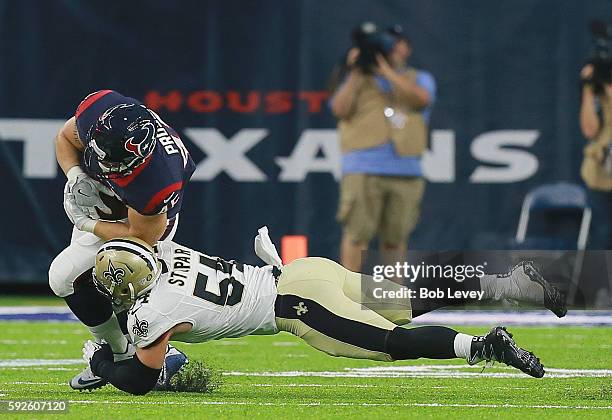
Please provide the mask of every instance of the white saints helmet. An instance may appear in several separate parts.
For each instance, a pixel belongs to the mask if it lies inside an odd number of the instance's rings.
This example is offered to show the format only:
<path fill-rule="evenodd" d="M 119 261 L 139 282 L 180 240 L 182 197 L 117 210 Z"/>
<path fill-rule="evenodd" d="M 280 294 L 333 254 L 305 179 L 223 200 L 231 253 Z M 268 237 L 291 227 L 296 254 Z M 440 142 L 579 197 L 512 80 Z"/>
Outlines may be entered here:
<path fill-rule="evenodd" d="M 134 237 L 112 239 L 104 243 L 100 248 L 96 256 L 95 265 L 93 269 L 93 281 L 100 293 L 107 297 L 117 306 L 129 307 L 135 302 L 137 298 L 151 289 L 161 274 L 161 265 L 152 247 L 144 241 Z"/>

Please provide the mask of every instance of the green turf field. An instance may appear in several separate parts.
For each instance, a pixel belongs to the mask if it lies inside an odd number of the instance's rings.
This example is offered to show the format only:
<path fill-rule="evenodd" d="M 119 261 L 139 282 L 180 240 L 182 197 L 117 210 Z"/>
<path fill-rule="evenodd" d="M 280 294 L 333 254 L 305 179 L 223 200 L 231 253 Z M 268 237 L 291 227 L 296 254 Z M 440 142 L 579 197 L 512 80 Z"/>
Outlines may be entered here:
<path fill-rule="evenodd" d="M 77 393 L 65 383 L 85 365 L 78 364 L 82 342 L 89 338 L 86 329 L 77 323 L 0 322 L 0 400 L 69 400 L 69 413 L 61 418 L 177 418 L 233 418 L 237 417 L 276 418 L 377 418 L 456 417 L 467 418 L 535 416 L 572 418 L 581 417 L 612 418 L 612 377 L 592 377 L 602 371 L 586 371 L 612 368 L 612 328 L 511 328 L 518 343 L 539 355 L 547 367 L 567 369 L 540 380 L 514 374 L 520 372 L 506 368 L 487 368 L 482 376 L 478 368 L 463 368 L 461 361 L 423 361 L 389 364 L 329 357 L 309 347 L 289 334 L 226 340 L 196 345 L 176 344 L 194 359 L 202 360 L 224 372 L 222 386 L 211 394 L 154 392 L 142 397 L 134 397 L 108 386 L 90 393 Z M 487 329 L 470 327 L 461 330 L 480 334 Z M 54 365 L 48 364 L 60 359 L 64 360 Z M 372 370 L 381 367 L 389 370 Z"/>
<path fill-rule="evenodd" d="M 39 296 L 15 295 L 10 295 L 6 296 L 0 296 L 0 307 L 11 306 L 66 306 L 64 300 L 55 296 L 43 295 Z"/>

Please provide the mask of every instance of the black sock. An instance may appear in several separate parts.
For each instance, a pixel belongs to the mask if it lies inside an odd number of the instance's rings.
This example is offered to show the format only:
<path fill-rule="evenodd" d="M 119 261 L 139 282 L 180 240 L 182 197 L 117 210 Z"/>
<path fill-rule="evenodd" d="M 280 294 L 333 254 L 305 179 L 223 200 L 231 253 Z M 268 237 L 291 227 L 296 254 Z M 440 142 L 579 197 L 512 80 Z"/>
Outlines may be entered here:
<path fill-rule="evenodd" d="M 397 327 L 390 332 L 387 337 L 386 344 L 387 353 L 396 360 L 416 359 L 423 357 L 433 359 L 447 359 L 456 358 L 454 347 L 454 339 L 458 332 L 447 327 L 435 326 L 427 326 L 408 329 Z"/>
<path fill-rule="evenodd" d="M 75 293 L 64 298 L 67 304 L 76 317 L 84 324 L 89 327 L 97 326 L 107 321 L 111 316 L 113 312 L 111 302 L 97 291 L 91 278 L 91 271 L 87 271 L 77 278 L 74 283 Z"/>

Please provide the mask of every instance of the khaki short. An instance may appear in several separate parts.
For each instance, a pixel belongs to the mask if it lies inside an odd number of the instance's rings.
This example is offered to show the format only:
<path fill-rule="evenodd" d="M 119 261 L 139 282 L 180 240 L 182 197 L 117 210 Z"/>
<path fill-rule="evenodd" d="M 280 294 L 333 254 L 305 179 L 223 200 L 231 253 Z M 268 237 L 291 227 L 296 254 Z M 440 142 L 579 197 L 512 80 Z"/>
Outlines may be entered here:
<path fill-rule="evenodd" d="M 409 235 L 413 231 L 420 216 L 420 209 L 425 183 L 422 178 L 409 177 L 382 176 L 362 174 L 350 174 L 344 176 L 341 182 L 339 206 L 337 217 L 338 222 L 343 225 L 343 233 L 354 240 L 367 243 L 377 235 L 382 243 L 392 246 L 396 246 L 407 242 Z"/>
<path fill-rule="evenodd" d="M 316 257 L 310 257 L 296 260 L 282 268 L 282 272 L 277 285 L 278 294 L 275 305 L 276 323 L 279 329 L 296 335 L 312 346 L 331 355 L 355 358 L 363 358 L 390 362 L 393 358 L 387 353 L 386 344 L 388 333 L 398 326 L 410 322 L 412 318 L 410 299 L 402 302 L 380 300 L 374 302 L 371 292 L 362 290 L 362 275 L 351 271 L 328 259 Z M 386 290 L 399 290 L 401 286 L 386 280 L 375 285 Z M 375 284 L 371 281 L 367 281 L 367 285 Z"/>

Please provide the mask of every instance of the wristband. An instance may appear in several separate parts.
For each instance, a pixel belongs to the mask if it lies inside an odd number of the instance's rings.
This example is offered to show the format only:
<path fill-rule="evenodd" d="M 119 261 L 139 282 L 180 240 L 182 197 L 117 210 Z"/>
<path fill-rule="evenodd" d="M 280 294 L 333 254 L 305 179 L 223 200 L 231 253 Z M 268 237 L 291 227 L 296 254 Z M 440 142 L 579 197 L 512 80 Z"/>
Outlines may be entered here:
<path fill-rule="evenodd" d="M 95 227 L 98 221 L 97 220 L 89 219 L 86 221 L 85 221 L 79 230 L 86 232 L 92 233 L 93 235 Z"/>
<path fill-rule="evenodd" d="M 76 165 L 69 169 L 66 174 L 68 181 L 73 181 L 78 175 L 83 174 L 85 173 L 82 168 L 78 165 Z"/>

